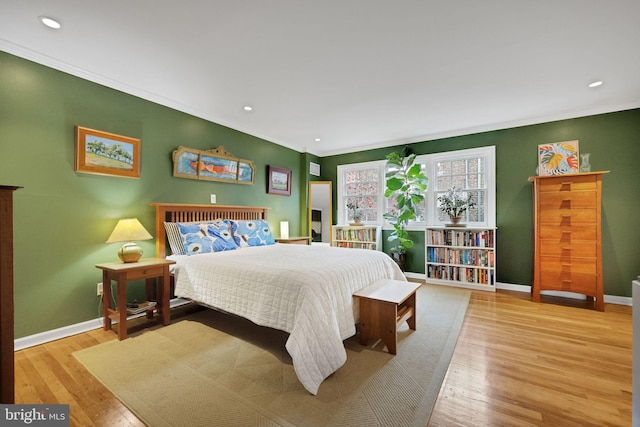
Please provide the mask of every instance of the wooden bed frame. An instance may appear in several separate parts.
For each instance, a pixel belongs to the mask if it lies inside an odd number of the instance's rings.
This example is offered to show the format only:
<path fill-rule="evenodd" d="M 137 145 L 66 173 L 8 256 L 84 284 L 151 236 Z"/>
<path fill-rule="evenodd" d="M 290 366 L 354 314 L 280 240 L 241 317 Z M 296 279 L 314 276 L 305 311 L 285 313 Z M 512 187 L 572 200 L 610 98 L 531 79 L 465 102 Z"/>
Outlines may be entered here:
<path fill-rule="evenodd" d="M 192 204 L 161 203 L 150 203 L 149 205 L 155 207 L 156 255 L 157 258 L 165 258 L 167 254 L 167 240 L 164 226 L 164 222 L 181 222 L 208 221 L 220 219 L 241 220 L 266 220 L 269 207 L 263 207 Z"/>

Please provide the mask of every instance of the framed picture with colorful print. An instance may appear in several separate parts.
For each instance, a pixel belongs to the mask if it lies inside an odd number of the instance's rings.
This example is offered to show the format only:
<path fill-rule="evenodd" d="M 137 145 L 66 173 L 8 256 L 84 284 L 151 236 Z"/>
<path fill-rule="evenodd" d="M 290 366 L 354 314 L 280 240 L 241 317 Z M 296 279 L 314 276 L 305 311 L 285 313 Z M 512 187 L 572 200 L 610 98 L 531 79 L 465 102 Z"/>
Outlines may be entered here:
<path fill-rule="evenodd" d="M 141 150 L 141 141 L 138 139 L 79 126 L 75 126 L 75 172 L 130 178 L 140 178 Z"/>
<path fill-rule="evenodd" d="M 538 146 L 538 175 L 543 176 L 573 174 L 579 173 L 579 140 L 554 143 L 542 144 Z"/>
<path fill-rule="evenodd" d="M 267 190 L 268 194 L 291 196 L 291 177 L 292 173 L 291 169 L 290 169 L 268 165 L 268 186 Z"/>

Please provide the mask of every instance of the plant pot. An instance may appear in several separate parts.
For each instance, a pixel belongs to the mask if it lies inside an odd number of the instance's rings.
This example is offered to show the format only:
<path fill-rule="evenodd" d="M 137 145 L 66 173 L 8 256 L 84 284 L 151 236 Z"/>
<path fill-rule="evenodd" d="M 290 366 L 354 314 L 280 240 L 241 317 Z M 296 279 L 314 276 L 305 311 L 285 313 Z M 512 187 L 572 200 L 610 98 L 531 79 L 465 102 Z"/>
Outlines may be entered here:
<path fill-rule="evenodd" d="M 403 272 L 405 271 L 406 253 L 392 252 L 391 251 L 390 255 Z"/>
<path fill-rule="evenodd" d="M 460 223 L 461 219 L 461 217 L 450 217 L 450 220 L 451 222 L 447 224 L 445 224 L 445 226 L 450 227 L 465 227 L 465 225 L 464 223 Z"/>

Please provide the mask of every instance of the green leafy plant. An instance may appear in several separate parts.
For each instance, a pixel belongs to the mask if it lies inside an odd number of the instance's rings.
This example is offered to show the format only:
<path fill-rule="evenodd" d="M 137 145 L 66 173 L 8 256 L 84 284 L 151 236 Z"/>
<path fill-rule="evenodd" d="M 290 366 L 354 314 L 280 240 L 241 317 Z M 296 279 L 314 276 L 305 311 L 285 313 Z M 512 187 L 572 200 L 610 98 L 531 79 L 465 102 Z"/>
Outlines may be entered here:
<path fill-rule="evenodd" d="M 385 198 L 394 197 L 397 204 L 397 212 L 384 214 L 385 218 L 393 225 L 394 229 L 387 240 L 397 242 L 396 246 L 391 248 L 391 252 L 404 253 L 409 249 L 413 247 L 414 243 L 409 237 L 406 227 L 410 221 L 416 218 L 419 209 L 418 205 L 424 200 L 424 193 L 427 188 L 428 179 L 421 169 L 421 165 L 415 162 L 416 154 L 408 154 L 407 146 L 400 152 L 392 152 L 386 156 L 387 166 Z"/>
<path fill-rule="evenodd" d="M 467 209 L 472 208 L 477 204 L 474 202 L 472 195 L 454 186 L 445 193 L 437 198 L 437 199 L 440 204 L 440 210 L 451 218 L 459 218 Z"/>

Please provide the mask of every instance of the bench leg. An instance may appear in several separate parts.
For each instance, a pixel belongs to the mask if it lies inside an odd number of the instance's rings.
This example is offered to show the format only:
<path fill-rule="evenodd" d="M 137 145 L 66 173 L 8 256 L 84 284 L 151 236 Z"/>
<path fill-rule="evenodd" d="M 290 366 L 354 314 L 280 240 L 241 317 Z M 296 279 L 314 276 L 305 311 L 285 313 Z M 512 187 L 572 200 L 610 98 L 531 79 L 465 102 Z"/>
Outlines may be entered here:
<path fill-rule="evenodd" d="M 385 345 L 390 353 L 395 355 L 397 350 L 397 304 L 382 301 L 361 299 L 360 304 L 360 326 L 359 330 L 360 336 L 359 340 L 361 345 L 366 346 L 371 338 L 380 338 Z"/>
<path fill-rule="evenodd" d="M 407 320 L 408 325 L 411 330 L 416 330 L 416 318 L 417 314 L 416 309 L 416 295 L 414 292 L 405 302 L 403 305 L 406 305 L 412 309 L 413 315 L 409 318 Z"/>
<path fill-rule="evenodd" d="M 393 303 L 379 303 L 380 316 L 379 319 L 380 325 L 379 336 L 385 344 L 390 354 L 397 355 L 397 304 Z"/>

